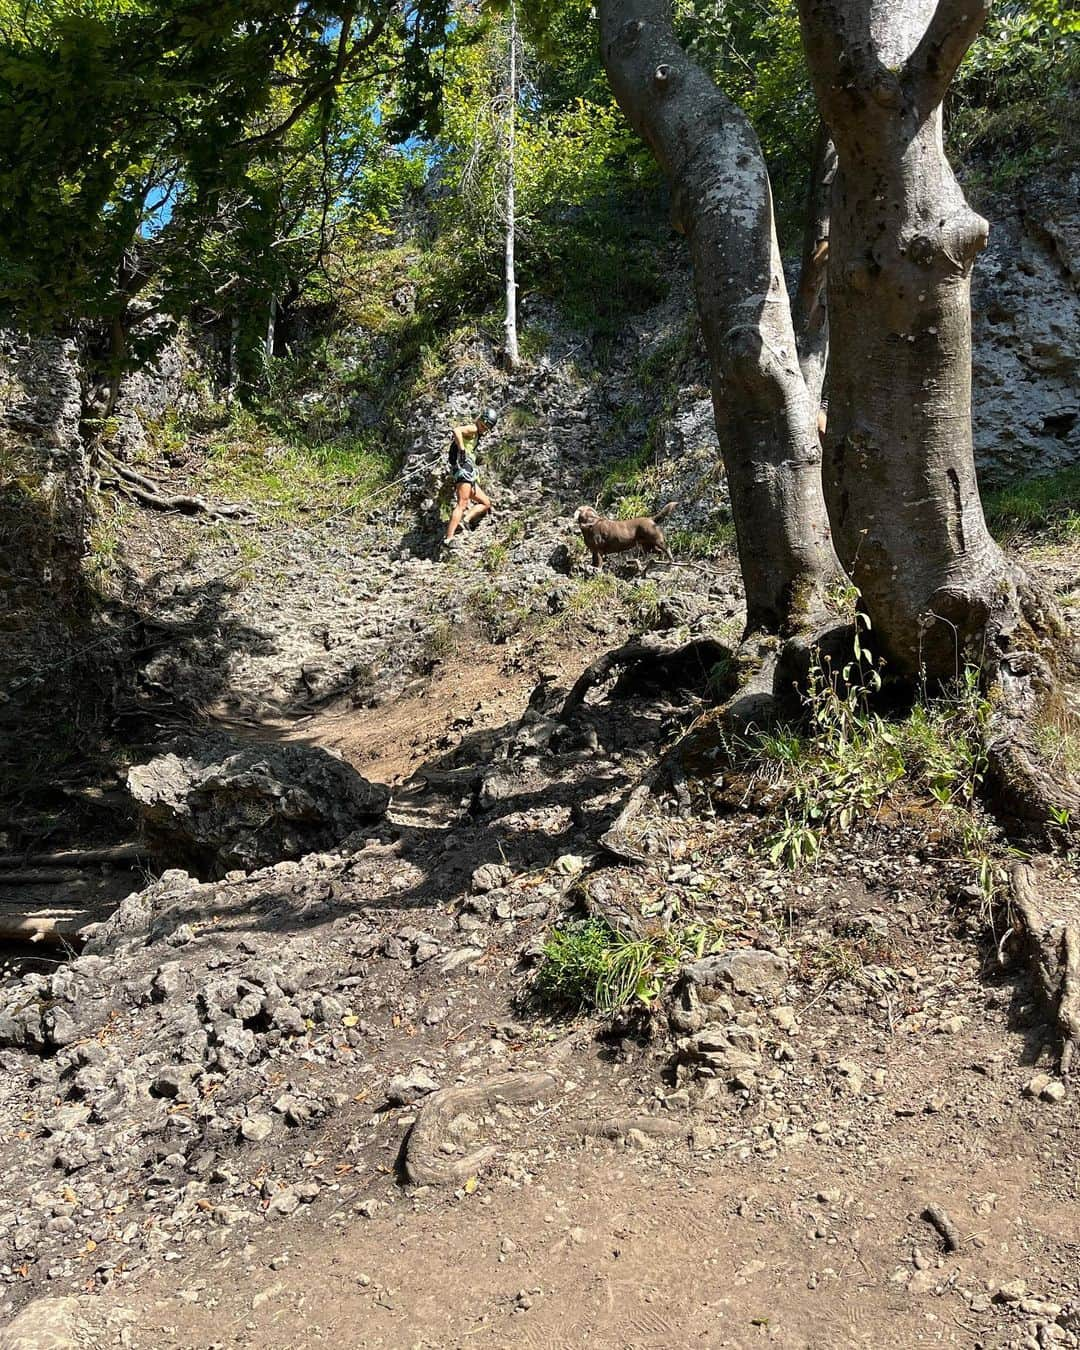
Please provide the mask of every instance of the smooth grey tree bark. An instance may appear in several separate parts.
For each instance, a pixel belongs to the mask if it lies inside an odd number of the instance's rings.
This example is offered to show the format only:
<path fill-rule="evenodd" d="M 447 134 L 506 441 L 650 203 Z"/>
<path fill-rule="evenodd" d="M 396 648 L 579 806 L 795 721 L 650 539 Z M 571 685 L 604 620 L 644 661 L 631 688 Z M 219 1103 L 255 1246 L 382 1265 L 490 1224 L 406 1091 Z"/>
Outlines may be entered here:
<path fill-rule="evenodd" d="M 829 254 L 829 413 L 823 485 L 840 559 L 858 587 L 892 671 L 943 678 L 958 674 L 968 662 L 982 665 L 1016 643 L 1051 635 L 1047 617 L 1022 573 L 1005 558 L 987 531 L 976 481 L 971 425 L 970 279 L 973 263 L 986 241 L 988 226 L 968 205 L 943 152 L 941 103 L 960 61 L 985 20 L 987 0 L 798 0 L 804 45 L 822 114 L 831 129 L 839 160 L 832 193 Z"/>
<path fill-rule="evenodd" d="M 730 491 L 747 603 L 747 631 L 786 634 L 811 628 L 824 614 L 824 591 L 838 573 L 821 487 L 821 451 L 817 428 L 818 403 L 803 378 L 776 237 L 768 175 L 757 137 L 745 116 L 686 54 L 674 35 L 668 0 L 599 0 L 602 56 L 614 94 L 629 121 L 648 143 L 672 186 L 674 218 L 689 240 L 700 319 L 711 366 L 715 418 Z"/>
<path fill-rule="evenodd" d="M 517 67 L 518 26 L 516 4 L 511 0 L 508 28 L 508 85 L 505 128 L 506 146 L 505 236 L 504 247 L 505 313 L 504 323 L 506 363 L 512 371 L 520 365 L 517 319 L 517 290 L 515 252 L 516 232 L 515 182 L 516 168 L 516 128 L 518 92 Z"/>

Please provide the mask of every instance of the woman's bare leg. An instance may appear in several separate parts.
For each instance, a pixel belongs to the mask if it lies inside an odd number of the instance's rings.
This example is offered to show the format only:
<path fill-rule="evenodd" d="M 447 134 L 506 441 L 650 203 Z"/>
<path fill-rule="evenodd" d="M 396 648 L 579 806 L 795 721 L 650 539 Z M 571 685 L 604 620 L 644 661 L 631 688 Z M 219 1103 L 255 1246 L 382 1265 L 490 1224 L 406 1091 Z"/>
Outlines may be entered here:
<path fill-rule="evenodd" d="M 455 485 L 456 499 L 448 524 L 444 542 L 449 542 L 455 535 L 467 510 L 471 493 L 476 489 L 467 482 L 462 482 Z"/>
<path fill-rule="evenodd" d="M 472 487 L 472 500 L 474 504 L 470 508 L 464 518 L 464 525 L 468 527 L 474 524 L 493 508 L 489 498 L 475 483 Z"/>

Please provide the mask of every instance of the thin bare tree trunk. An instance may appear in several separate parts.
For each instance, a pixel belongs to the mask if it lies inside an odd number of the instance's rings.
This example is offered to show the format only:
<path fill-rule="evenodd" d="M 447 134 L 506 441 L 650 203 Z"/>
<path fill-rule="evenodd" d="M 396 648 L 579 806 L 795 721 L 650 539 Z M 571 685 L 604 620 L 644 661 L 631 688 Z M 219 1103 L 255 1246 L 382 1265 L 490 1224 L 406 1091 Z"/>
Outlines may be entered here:
<path fill-rule="evenodd" d="M 614 94 L 630 122 L 649 144 L 672 186 L 674 217 L 689 238 L 698 306 L 711 367 L 714 413 L 728 478 L 746 595 L 748 632 L 790 633 L 818 622 L 825 588 L 838 573 L 821 488 L 821 452 L 817 428 L 818 405 L 800 371 L 794 329 L 777 245 L 767 171 L 757 137 L 745 116 L 688 57 L 674 35 L 667 0 L 599 0 L 602 55 Z"/>
<path fill-rule="evenodd" d="M 515 204 L 517 81 L 517 50 L 518 34 L 516 4 L 511 1 L 509 26 L 509 82 L 506 121 L 507 162 L 506 166 L 505 235 L 505 297 L 506 313 L 504 322 L 506 362 L 510 369 L 515 369 L 519 364 L 516 300 L 515 234 L 516 230 Z"/>

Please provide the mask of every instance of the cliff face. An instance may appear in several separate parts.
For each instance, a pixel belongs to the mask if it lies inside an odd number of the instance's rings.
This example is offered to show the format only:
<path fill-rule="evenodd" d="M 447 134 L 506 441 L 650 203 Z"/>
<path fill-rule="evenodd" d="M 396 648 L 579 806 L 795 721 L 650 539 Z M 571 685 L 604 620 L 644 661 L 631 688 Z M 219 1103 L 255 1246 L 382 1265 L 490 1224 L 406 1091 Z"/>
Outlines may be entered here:
<path fill-rule="evenodd" d="M 984 484 L 1051 471 L 1080 460 L 1080 174 L 1060 182 L 1038 182 L 1027 187 L 1014 201 L 995 199 L 981 206 L 991 225 L 989 245 L 976 266 L 973 293 L 973 416 L 976 451 Z"/>
<path fill-rule="evenodd" d="M 82 562 L 86 549 L 88 464 L 79 429 L 81 399 L 77 358 L 73 344 L 60 340 L 30 341 L 0 332 L 0 670 L 0 787 L 10 778 L 17 787 L 31 756 L 28 739 L 37 723 L 62 728 L 70 713 L 70 654 L 86 615 Z"/>

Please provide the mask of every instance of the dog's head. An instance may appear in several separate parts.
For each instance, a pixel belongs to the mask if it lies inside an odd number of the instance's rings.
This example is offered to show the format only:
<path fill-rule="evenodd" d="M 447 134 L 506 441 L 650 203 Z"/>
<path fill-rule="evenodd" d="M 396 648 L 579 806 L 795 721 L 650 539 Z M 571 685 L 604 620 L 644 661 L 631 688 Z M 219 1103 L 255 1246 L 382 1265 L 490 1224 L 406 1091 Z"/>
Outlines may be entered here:
<path fill-rule="evenodd" d="M 591 525 L 600 519 L 599 515 L 593 507 L 586 505 L 579 508 L 576 513 L 575 520 L 578 525 L 583 527 Z"/>

